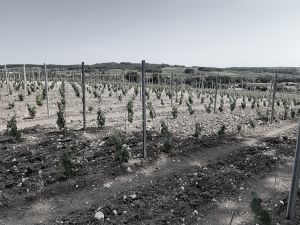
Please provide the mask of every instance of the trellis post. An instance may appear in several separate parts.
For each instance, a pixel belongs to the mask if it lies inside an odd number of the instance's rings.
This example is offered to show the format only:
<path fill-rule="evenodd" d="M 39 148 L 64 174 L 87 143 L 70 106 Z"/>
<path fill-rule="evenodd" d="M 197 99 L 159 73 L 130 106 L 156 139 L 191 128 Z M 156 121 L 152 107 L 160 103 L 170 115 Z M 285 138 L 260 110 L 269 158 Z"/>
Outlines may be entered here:
<path fill-rule="evenodd" d="M 275 100 L 276 88 L 276 84 L 277 74 L 275 74 L 273 86 L 273 90 L 272 103 L 271 114 L 271 118 L 270 122 L 272 125 L 273 121 L 274 113 Z"/>
<path fill-rule="evenodd" d="M 83 110 L 83 130 L 86 131 L 86 105 L 85 90 L 85 77 L 84 66 L 84 62 L 82 62 L 82 69 L 81 67 L 82 71 L 81 70 L 82 74 L 82 94 Z"/>
<path fill-rule="evenodd" d="M 47 114 L 48 118 L 50 117 L 49 108 L 49 104 L 48 89 L 48 77 L 46 65 L 44 62 L 44 67 L 45 81 L 46 95 L 47 109 Z"/>
<path fill-rule="evenodd" d="M 27 98 L 26 99 L 27 94 L 27 90 L 25 89 L 27 89 L 26 85 L 27 87 L 26 75 L 26 71 L 25 64 L 23 64 L 23 73 L 24 77 L 23 75 L 24 81 L 24 94 L 25 106 L 26 104 L 26 100 Z"/>
<path fill-rule="evenodd" d="M 142 109 L 143 127 L 143 157 L 146 158 L 147 158 L 146 143 L 146 105 L 145 88 L 145 60 L 142 60 Z"/>
<path fill-rule="evenodd" d="M 216 113 L 216 109 L 217 99 L 218 85 L 218 79 L 216 79 L 215 90 L 214 106 L 214 113 Z"/>

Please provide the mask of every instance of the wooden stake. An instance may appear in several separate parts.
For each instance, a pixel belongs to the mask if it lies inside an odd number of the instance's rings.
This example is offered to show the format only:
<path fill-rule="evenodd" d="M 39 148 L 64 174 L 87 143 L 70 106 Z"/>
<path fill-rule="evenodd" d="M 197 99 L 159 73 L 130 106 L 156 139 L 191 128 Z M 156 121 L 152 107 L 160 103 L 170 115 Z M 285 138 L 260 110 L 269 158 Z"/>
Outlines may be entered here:
<path fill-rule="evenodd" d="M 272 124 L 273 122 L 274 113 L 275 99 L 276 88 L 276 84 L 277 74 L 275 74 L 273 88 L 273 93 L 272 102 L 271 117 L 270 123 Z"/>
<path fill-rule="evenodd" d="M 235 209 L 233 209 L 232 212 L 230 221 L 229 225 L 233 225 L 232 224 L 234 217 L 235 213 Z"/>

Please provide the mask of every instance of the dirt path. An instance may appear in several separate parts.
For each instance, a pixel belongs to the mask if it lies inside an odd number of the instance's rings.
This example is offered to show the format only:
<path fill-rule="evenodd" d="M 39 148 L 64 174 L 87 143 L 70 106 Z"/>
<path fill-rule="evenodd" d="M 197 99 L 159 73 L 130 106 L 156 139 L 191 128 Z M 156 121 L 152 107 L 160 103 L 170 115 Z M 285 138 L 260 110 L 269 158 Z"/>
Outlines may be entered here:
<path fill-rule="evenodd" d="M 170 158 L 163 154 L 155 163 L 136 172 L 125 176 L 120 176 L 113 180 L 102 181 L 95 185 L 90 187 L 78 188 L 78 190 L 65 194 L 56 193 L 54 197 L 39 200 L 28 206 L 26 210 L 15 210 L 12 212 L 7 212 L 4 218 L 0 219 L 0 224 L 14 225 L 39 224 L 53 224 L 49 221 L 53 221 L 58 217 L 66 214 L 70 212 L 85 208 L 105 200 L 107 201 L 116 194 L 121 191 L 131 191 L 134 193 L 135 187 L 145 185 L 156 178 L 167 176 L 175 171 L 183 170 L 196 165 L 206 165 L 209 161 L 219 159 L 245 146 L 254 145 L 262 143 L 262 138 L 276 136 L 296 127 L 296 124 L 290 124 L 265 134 L 258 135 L 255 137 L 240 137 L 240 143 L 228 143 L 222 146 L 218 146 L 211 148 L 199 149 L 195 154 L 182 158 Z M 228 219 L 230 212 L 228 213 L 233 207 L 240 211 L 239 217 L 236 217 L 235 224 L 242 224 L 238 221 L 243 221 L 247 216 L 247 207 L 246 203 L 248 202 L 245 194 L 244 205 L 233 200 L 227 203 L 222 204 L 219 208 L 212 212 L 217 214 L 224 215 L 224 219 Z M 209 223 L 209 218 L 215 218 L 212 214 L 205 219 L 208 223 L 204 224 L 225 224 L 223 219 L 221 223 L 216 223 L 215 220 Z M 271 177 L 268 180 L 270 186 Z M 278 179 L 282 179 L 280 175 Z M 222 219 L 222 216 L 217 217 Z"/>
<path fill-rule="evenodd" d="M 275 209 L 281 205 L 285 194 L 288 194 L 291 181 L 291 176 L 293 165 L 293 159 L 290 157 L 284 165 L 279 165 L 277 171 L 274 171 L 265 178 L 264 179 L 255 181 L 252 185 L 246 187 L 242 192 L 237 198 L 226 199 L 226 201 L 222 201 L 218 203 L 218 207 L 213 209 L 206 215 L 202 219 L 200 224 L 207 225 L 218 225 L 229 224 L 233 210 L 235 210 L 235 212 L 233 220 L 232 225 L 242 225 L 254 223 L 249 204 L 250 200 L 251 202 L 250 195 L 251 191 L 255 191 L 266 203 L 269 210 Z M 276 184 L 275 181 L 275 175 L 276 177 Z"/>

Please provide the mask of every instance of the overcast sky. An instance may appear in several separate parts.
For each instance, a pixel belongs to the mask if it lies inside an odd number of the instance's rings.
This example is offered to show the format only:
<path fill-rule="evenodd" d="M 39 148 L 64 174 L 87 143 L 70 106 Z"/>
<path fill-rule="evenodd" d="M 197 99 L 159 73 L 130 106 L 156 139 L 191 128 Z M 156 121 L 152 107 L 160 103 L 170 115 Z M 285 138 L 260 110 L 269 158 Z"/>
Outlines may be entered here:
<path fill-rule="evenodd" d="M 300 0 L 294 0 L 0 0 L 1 11 L 0 16 L 0 64 L 21 63 L 77 64 L 83 61 L 89 64 L 100 62 L 118 62 L 122 61 L 139 62 L 144 59 L 148 62 L 188 65 L 228 67 L 233 66 L 300 66 Z"/>

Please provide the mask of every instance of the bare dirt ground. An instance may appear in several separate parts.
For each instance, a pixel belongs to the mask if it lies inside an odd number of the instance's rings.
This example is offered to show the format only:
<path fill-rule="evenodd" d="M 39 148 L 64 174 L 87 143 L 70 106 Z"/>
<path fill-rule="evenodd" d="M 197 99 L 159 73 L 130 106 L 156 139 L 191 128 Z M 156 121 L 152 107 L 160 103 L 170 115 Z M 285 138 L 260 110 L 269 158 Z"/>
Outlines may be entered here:
<path fill-rule="evenodd" d="M 166 105 L 162 107 L 158 101 L 154 101 L 158 117 L 153 121 L 149 120 L 148 144 L 149 158 L 145 160 L 140 158 L 142 145 L 141 128 L 140 102 L 138 96 L 135 101 L 135 113 L 134 122 L 127 127 L 126 132 L 121 133 L 122 139 L 130 148 L 131 157 L 128 163 L 123 164 L 114 160 L 115 150 L 111 140 L 111 135 L 115 130 L 125 131 L 125 105 L 129 97 L 125 96 L 121 103 L 115 98 L 104 98 L 100 104 L 90 96 L 88 105 L 94 106 L 94 112 L 99 105 L 106 112 L 107 122 L 104 128 L 98 129 L 95 122 L 96 112 L 88 113 L 88 128 L 86 132 L 81 131 L 80 99 L 75 97 L 70 85 L 67 96 L 70 100 L 67 106 L 68 129 L 66 140 L 55 126 L 56 115 L 57 90 L 50 94 L 51 117 L 47 120 L 45 104 L 38 110 L 37 119 L 23 119 L 28 116 L 24 102 L 17 102 L 16 107 L 18 126 L 22 131 L 22 138 L 20 142 L 14 143 L 3 139 L 0 144 L 0 224 L 18 225 L 35 224 L 214 224 L 228 224 L 233 208 L 235 212 L 233 224 L 254 224 L 249 207 L 251 189 L 259 193 L 262 197 L 266 206 L 272 211 L 274 221 L 284 224 L 284 210 L 286 206 L 286 198 L 291 176 L 296 137 L 296 120 L 277 121 L 272 125 L 260 122 L 253 130 L 247 123 L 248 119 L 254 116 L 256 112 L 250 109 L 240 110 L 231 114 L 227 112 L 214 114 L 205 114 L 203 105 L 195 103 L 197 118 L 189 116 L 185 105 L 179 106 L 179 117 L 175 119 L 167 118 L 170 110 L 168 99 L 164 97 Z M 67 144 L 72 151 L 72 161 L 75 166 L 73 175 L 67 179 L 63 176 L 60 160 L 63 144 Z M 162 142 L 159 132 L 159 123 L 161 119 L 167 120 L 172 134 L 173 149 L 171 153 L 163 153 Z M 203 127 L 203 135 L 199 138 L 192 137 L 195 121 L 200 121 Z M 0 118 L 9 118 L 13 112 L 7 109 L 2 97 Z M 225 136 L 216 136 L 217 131 L 223 122 L 228 126 Z M 97 211 L 103 212 L 105 217 L 104 222 L 93 217 Z M 7 123 L 2 119 L 0 130 L 3 134 Z M 242 124 L 242 132 L 238 134 L 236 130 L 236 124 Z M 33 96 L 28 101 L 35 102 Z M 295 218 L 299 221 L 299 215 Z"/>

